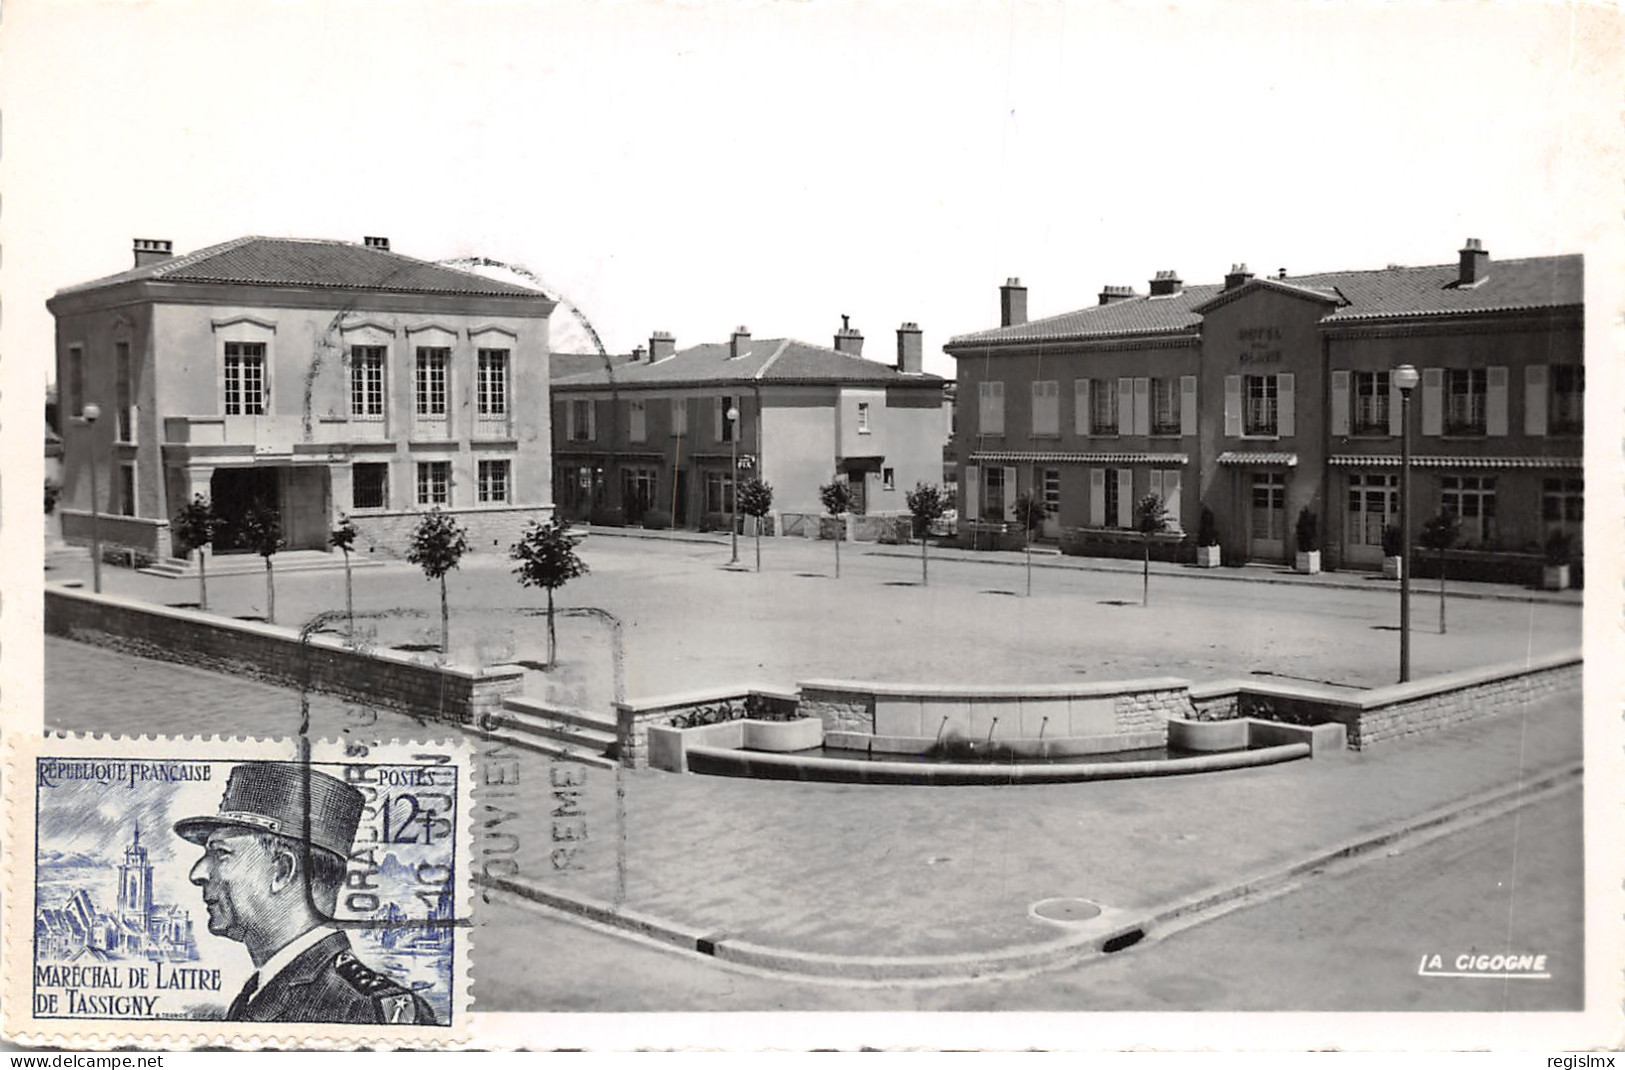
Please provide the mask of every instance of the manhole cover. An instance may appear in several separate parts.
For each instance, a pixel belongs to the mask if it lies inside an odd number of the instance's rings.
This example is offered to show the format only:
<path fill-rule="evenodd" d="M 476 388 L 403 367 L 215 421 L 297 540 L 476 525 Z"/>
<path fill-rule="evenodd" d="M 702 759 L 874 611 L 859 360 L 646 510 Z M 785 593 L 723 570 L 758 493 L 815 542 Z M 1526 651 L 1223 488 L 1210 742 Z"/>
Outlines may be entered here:
<path fill-rule="evenodd" d="M 1101 907 L 1093 902 L 1078 898 L 1054 898 L 1037 902 L 1032 908 L 1032 913 L 1044 919 L 1059 922 L 1079 922 L 1094 919 L 1102 913 Z"/>

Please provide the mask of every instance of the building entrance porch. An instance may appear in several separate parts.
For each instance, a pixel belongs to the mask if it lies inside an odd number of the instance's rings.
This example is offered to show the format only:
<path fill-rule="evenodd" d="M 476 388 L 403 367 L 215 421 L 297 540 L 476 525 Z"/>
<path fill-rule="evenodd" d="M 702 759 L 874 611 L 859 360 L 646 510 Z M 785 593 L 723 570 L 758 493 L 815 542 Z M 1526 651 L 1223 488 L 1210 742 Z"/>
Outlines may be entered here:
<path fill-rule="evenodd" d="M 213 544 L 215 554 L 252 553 L 245 530 L 245 520 L 254 508 L 267 508 L 277 516 L 282 534 L 282 550 L 326 549 L 330 525 L 330 477 L 326 465 L 294 466 L 257 465 L 216 468 L 209 477 L 210 500 L 220 521 Z"/>

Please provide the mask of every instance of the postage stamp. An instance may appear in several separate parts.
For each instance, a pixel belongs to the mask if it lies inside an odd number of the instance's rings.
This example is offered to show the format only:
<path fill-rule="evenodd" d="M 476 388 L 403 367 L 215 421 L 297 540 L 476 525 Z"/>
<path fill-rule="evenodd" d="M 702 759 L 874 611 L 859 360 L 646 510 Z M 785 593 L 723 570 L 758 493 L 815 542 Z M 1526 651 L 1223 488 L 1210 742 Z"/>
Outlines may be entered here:
<path fill-rule="evenodd" d="M 243 1047 L 376 1045 L 426 1048 L 455 1046 L 468 1038 L 472 756 L 465 744 L 13 736 L 8 757 L 5 1034 L 12 1040 L 93 1048 L 154 1042 Z"/>

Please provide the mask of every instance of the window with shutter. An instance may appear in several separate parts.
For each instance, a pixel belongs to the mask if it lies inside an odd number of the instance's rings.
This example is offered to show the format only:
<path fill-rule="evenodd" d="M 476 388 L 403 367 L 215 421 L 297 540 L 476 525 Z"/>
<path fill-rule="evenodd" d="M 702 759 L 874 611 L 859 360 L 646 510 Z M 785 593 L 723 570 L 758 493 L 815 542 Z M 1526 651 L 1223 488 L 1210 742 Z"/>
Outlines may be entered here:
<path fill-rule="evenodd" d="M 1091 433 L 1090 420 L 1090 379 L 1075 379 L 1074 384 L 1074 433 L 1085 437 Z"/>

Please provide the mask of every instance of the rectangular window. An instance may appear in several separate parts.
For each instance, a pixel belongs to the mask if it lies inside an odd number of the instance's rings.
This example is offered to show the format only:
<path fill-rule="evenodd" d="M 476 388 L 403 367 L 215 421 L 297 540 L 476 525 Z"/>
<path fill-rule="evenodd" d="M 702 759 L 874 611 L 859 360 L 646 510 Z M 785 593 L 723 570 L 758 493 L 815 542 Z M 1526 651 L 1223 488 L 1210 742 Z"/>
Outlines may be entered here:
<path fill-rule="evenodd" d="M 1056 468 L 1045 468 L 1042 475 L 1043 500 L 1048 514 L 1053 515 L 1058 515 L 1060 504 L 1060 470 Z"/>
<path fill-rule="evenodd" d="M 419 347 L 416 352 L 415 393 L 415 411 L 419 417 L 445 417 L 447 413 L 447 371 L 451 349 L 443 347 Z"/>
<path fill-rule="evenodd" d="M 647 437 L 647 422 L 645 402 L 640 400 L 629 401 L 629 438 L 631 442 L 645 442 Z"/>
<path fill-rule="evenodd" d="M 1278 432 L 1279 403 L 1278 398 L 1278 383 L 1276 375 L 1244 375 L 1245 402 L 1244 419 L 1244 434 L 1251 436 L 1275 436 Z"/>
<path fill-rule="evenodd" d="M 82 417 L 85 400 L 84 369 L 84 356 L 82 347 L 74 346 L 68 350 L 67 389 L 68 396 L 65 400 L 69 413 L 74 417 Z"/>
<path fill-rule="evenodd" d="M 985 469 L 984 486 L 984 501 L 981 519 L 992 521 L 1001 521 L 1005 519 L 1006 494 L 1005 477 L 1005 468 L 996 466 L 991 466 Z"/>
<path fill-rule="evenodd" d="M 689 433 L 688 426 L 688 408 L 686 399 L 675 398 L 670 401 L 671 409 L 671 434 L 675 437 L 685 436 Z"/>
<path fill-rule="evenodd" d="M 1551 434 L 1579 434 L 1583 431 L 1585 378 L 1583 365 L 1552 365 L 1549 370 L 1550 397 L 1548 415 L 1548 426 Z"/>
<path fill-rule="evenodd" d="M 1093 434 L 1114 435 L 1118 434 L 1118 389 L 1116 380 L 1096 379 L 1091 381 L 1090 390 L 1092 413 L 1091 429 Z"/>
<path fill-rule="evenodd" d="M 1033 381 L 1032 386 L 1032 435 L 1037 436 L 1059 436 L 1059 380 Z"/>
<path fill-rule="evenodd" d="M 737 431 L 738 416 L 737 399 L 732 396 L 721 396 L 717 401 L 715 408 L 716 415 L 715 440 L 720 443 L 734 442 Z M 735 419 L 728 418 L 730 411 L 735 413 Z"/>
<path fill-rule="evenodd" d="M 121 515 L 133 517 L 137 515 L 136 510 L 136 465 L 132 463 L 124 463 L 119 466 L 120 479 L 118 508 Z"/>
<path fill-rule="evenodd" d="M 1384 528 L 1398 523 L 1399 476 L 1387 474 L 1351 474 L 1348 478 L 1348 543 L 1353 546 L 1382 547 Z"/>
<path fill-rule="evenodd" d="M 1118 527 L 1121 508 L 1120 481 L 1119 469 L 1104 469 L 1104 508 L 1103 525 L 1108 528 Z"/>
<path fill-rule="evenodd" d="M 357 463 L 352 466 L 352 508 L 359 510 L 388 508 L 388 463 Z"/>
<path fill-rule="evenodd" d="M 1493 544 L 1497 538 L 1495 498 L 1496 481 L 1494 477 L 1478 476 L 1446 476 L 1442 481 L 1441 508 L 1456 515 L 1461 520 L 1461 538 L 1463 543 L 1481 545 Z"/>
<path fill-rule="evenodd" d="M 883 490 L 888 491 L 895 491 L 895 468 L 887 467 L 882 468 L 882 482 Z"/>
<path fill-rule="evenodd" d="M 118 342 L 115 349 L 117 441 L 127 443 L 135 441 L 135 421 L 130 346 L 128 342 Z"/>
<path fill-rule="evenodd" d="M 1568 524 L 1579 525 L 1583 524 L 1584 481 L 1582 477 L 1566 477 L 1562 478 L 1548 478 L 1543 481 L 1542 516 L 1549 528 L 1560 528 Z"/>
<path fill-rule="evenodd" d="M 1388 435 L 1390 431 L 1390 375 L 1389 371 L 1361 372 L 1352 373 L 1353 385 L 1353 435 Z"/>
<path fill-rule="evenodd" d="M 353 419 L 370 420 L 381 420 L 384 415 L 384 382 L 385 346 L 358 346 L 351 347 L 351 415 Z"/>
<path fill-rule="evenodd" d="M 506 459 L 499 460 L 480 460 L 477 466 L 478 488 L 478 501 L 483 504 L 505 503 L 509 501 L 510 461 Z"/>
<path fill-rule="evenodd" d="M 1179 380 L 1170 378 L 1160 378 L 1151 380 L 1151 433 L 1155 435 L 1180 435 L 1182 430 Z"/>
<path fill-rule="evenodd" d="M 417 469 L 417 505 L 449 505 L 450 461 L 418 462 Z"/>
<path fill-rule="evenodd" d="M 622 504 L 627 520 L 633 523 L 640 523 L 645 512 L 654 507 L 657 499 L 657 470 L 649 468 L 622 468 Z"/>
<path fill-rule="evenodd" d="M 870 415 L 870 404 L 866 402 L 857 402 L 857 429 L 859 434 L 871 434 Z"/>
<path fill-rule="evenodd" d="M 567 402 L 568 407 L 569 440 L 579 442 L 589 442 L 595 439 L 594 401 L 588 399 L 572 399 Z"/>
<path fill-rule="evenodd" d="M 1444 418 L 1444 435 L 1485 435 L 1486 425 L 1487 370 L 1482 368 L 1470 369 L 1445 369 L 1446 403 Z"/>
<path fill-rule="evenodd" d="M 705 473 L 705 493 L 706 511 L 710 513 L 732 514 L 733 508 L 733 482 L 728 472 L 712 470 Z"/>
<path fill-rule="evenodd" d="M 482 417 L 503 416 L 507 415 L 509 349 L 481 348 L 477 354 L 477 414 Z"/>
<path fill-rule="evenodd" d="M 224 346 L 224 415 L 263 415 L 265 411 L 265 345 L 261 343 L 226 342 Z"/>
<path fill-rule="evenodd" d="M 979 409 L 979 433 L 986 435 L 1004 435 L 1004 385 L 1002 381 L 985 381 L 978 383 Z"/>

